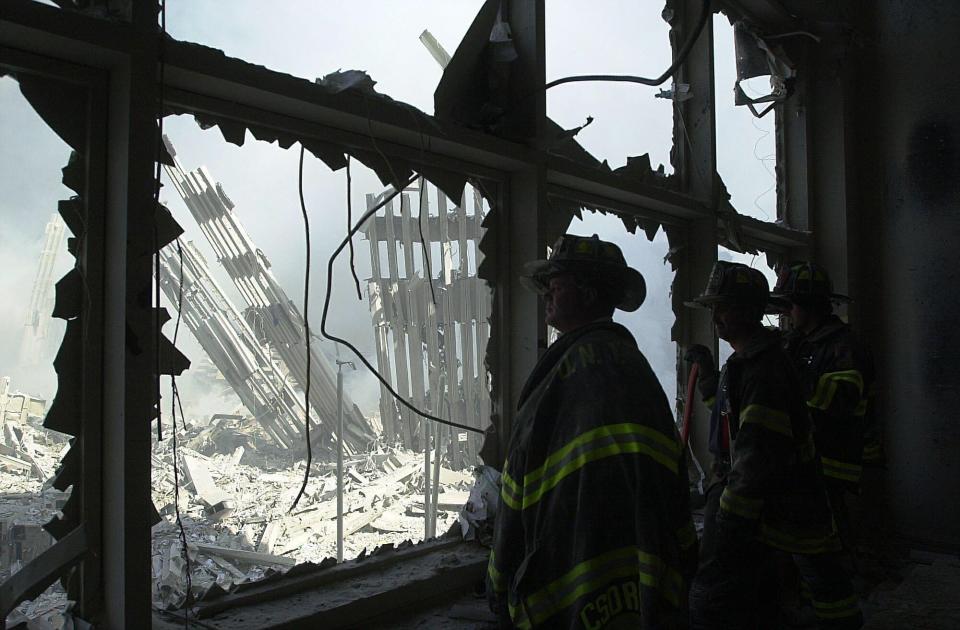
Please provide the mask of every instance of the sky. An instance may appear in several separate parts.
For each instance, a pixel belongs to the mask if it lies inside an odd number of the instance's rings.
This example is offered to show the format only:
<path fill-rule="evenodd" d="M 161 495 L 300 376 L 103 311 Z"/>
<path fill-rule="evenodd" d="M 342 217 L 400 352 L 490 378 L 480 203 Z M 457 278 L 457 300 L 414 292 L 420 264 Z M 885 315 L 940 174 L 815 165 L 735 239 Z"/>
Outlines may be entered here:
<path fill-rule="evenodd" d="M 311 80 L 337 70 L 363 69 L 377 82 L 376 90 L 432 113 L 434 90 L 442 71 L 417 38 L 427 28 L 452 54 L 482 3 L 476 0 L 359 0 L 337 4 L 300 0 L 267 3 L 249 0 L 167 0 L 167 25 L 171 36 L 219 48 L 236 57 Z M 20 95 L 14 80 L 0 78 L 0 205 L 5 227 L 0 233 L 0 322 L 0 376 L 12 375 L 14 388 L 49 397 L 56 389 L 51 365 L 27 366 L 18 357 L 26 311 L 46 224 L 60 199 L 71 193 L 58 182 L 69 149 L 49 131 Z M 168 117 L 163 125 L 186 169 L 205 165 L 236 204 L 235 214 L 273 266 L 272 270 L 292 300 L 301 305 L 304 268 L 304 234 L 298 198 L 298 146 L 285 150 L 249 137 L 241 148 L 225 142 L 217 129 L 202 131 L 189 116 Z M 580 73 L 659 75 L 670 62 L 667 25 L 661 18 L 662 2 L 595 0 L 586 11 L 578 0 L 548 0 L 546 18 L 547 80 Z M 613 168 L 623 165 L 628 157 L 648 153 L 655 168 L 662 163 L 668 173 L 672 130 L 671 102 L 654 96 L 659 90 L 638 85 L 592 83 L 559 86 L 548 93 L 548 114 L 565 129 L 580 125 L 591 115 L 595 122 L 580 133 L 578 141 Z M 766 220 L 775 216 L 773 115 L 756 121 L 745 108 L 733 107 L 734 55 L 731 27 L 721 15 L 714 18 L 717 82 L 718 169 L 740 212 Z M 586 214 L 569 228 L 574 234 L 596 234 L 620 244 L 629 262 L 647 277 L 648 301 L 634 314 L 618 316 L 632 331 L 672 400 L 675 389 L 675 348 L 669 337 L 673 320 L 668 293 L 673 274 L 664 260 L 668 245 L 662 232 L 650 243 L 643 234 L 629 235 L 616 217 Z M 346 186 L 343 170 L 335 173 L 307 154 L 304 197 L 310 218 L 313 251 L 309 309 L 311 325 L 318 330 L 327 259 L 344 234 Z M 366 296 L 359 302 L 352 288 L 346 263 L 337 265 L 330 319 L 331 330 L 354 341 L 367 356 L 373 356 L 373 334 Z M 181 386 L 188 415 L 231 411 L 238 401 L 212 392 L 208 381 L 193 379 Z M 378 389 L 370 374 L 352 371 L 345 376 L 347 390 L 364 411 L 376 410 Z M 160 195 L 186 231 L 184 238 L 210 251 L 169 182 Z M 365 208 L 365 195 L 383 189 L 371 171 L 354 162 L 352 200 L 355 211 Z M 371 273 L 366 241 L 357 240 L 357 270 L 362 280 Z M 203 355 L 188 333 L 182 332 L 177 344 L 197 365 Z M 216 276 L 238 306 L 242 305 L 211 255 L 206 256 Z M 51 326 L 50 362 L 63 326 Z M 70 267 L 66 252 L 58 259 L 57 279 Z M 730 257 L 764 268 L 763 257 Z M 323 350 L 330 355 L 336 350 L 324 341 Z"/>

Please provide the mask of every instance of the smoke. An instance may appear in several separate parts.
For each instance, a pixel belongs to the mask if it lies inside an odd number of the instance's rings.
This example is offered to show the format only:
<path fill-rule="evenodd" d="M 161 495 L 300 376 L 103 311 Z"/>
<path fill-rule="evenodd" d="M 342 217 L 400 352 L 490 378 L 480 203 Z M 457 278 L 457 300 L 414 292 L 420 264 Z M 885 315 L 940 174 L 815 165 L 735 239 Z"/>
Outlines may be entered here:
<path fill-rule="evenodd" d="M 574 219 L 567 232 L 587 236 L 596 234 L 602 239 L 615 243 L 621 248 L 628 264 L 642 273 L 647 284 L 647 294 L 644 304 L 634 313 L 615 312 L 615 320 L 627 327 L 634 336 L 640 349 L 650 364 L 669 400 L 674 398 L 676 391 L 676 347 L 671 338 L 671 328 L 675 319 L 672 309 L 670 294 L 674 274 L 664 259 L 669 248 L 666 237 L 661 229 L 651 243 L 640 229 L 636 234 L 627 233 L 619 217 L 591 212 L 585 212 L 582 219 Z"/>
<path fill-rule="evenodd" d="M 18 85 L 12 78 L 1 78 L 0 83 L 0 102 L 3 114 L 0 118 L 0 212 L 4 227 L 0 234 L 0 376 L 11 376 L 11 387 L 50 401 L 56 390 L 56 376 L 52 363 L 66 324 L 61 320 L 49 319 L 46 340 L 24 356 L 24 338 L 33 284 L 45 238 L 45 227 L 60 200 L 73 194 L 60 183 L 61 169 L 66 163 L 70 150 L 43 122 L 20 94 Z M 53 281 L 59 280 L 70 267 L 74 259 L 67 253 L 64 241 L 52 274 Z"/>

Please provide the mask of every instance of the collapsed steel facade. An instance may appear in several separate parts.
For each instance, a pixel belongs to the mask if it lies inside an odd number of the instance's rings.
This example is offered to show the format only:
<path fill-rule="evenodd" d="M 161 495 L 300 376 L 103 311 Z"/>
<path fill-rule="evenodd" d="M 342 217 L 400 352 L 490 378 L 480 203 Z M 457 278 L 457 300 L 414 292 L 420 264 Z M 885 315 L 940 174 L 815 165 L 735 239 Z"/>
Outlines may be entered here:
<path fill-rule="evenodd" d="M 202 344 L 248 408 L 263 424 L 281 446 L 291 447 L 300 441 L 304 415 L 302 397 L 300 402 L 287 379 L 288 374 L 300 388 L 306 388 L 308 359 L 313 376 L 310 391 L 311 420 L 321 431 L 310 439 L 330 451 L 338 438 L 335 429 L 337 417 L 337 377 L 316 347 L 308 347 L 302 316 L 270 270 L 270 263 L 262 251 L 256 247 L 233 212 L 233 202 L 204 167 L 188 173 L 180 166 L 171 142 L 164 137 L 164 145 L 169 157 L 166 172 L 246 305 L 242 312 L 243 324 L 236 320 L 236 310 L 211 280 L 205 280 L 215 301 L 211 305 L 215 312 L 217 304 L 223 304 L 233 332 L 205 330 L 202 320 L 188 319 L 186 324 L 203 337 Z M 367 420 L 348 396 L 344 394 L 344 444 L 348 453 L 365 449 L 376 437 Z M 185 303 L 194 299 L 189 286 L 179 287 L 167 282 L 164 287 L 172 304 L 179 305 L 181 289 L 187 291 Z M 176 266 L 179 278 L 179 253 L 173 261 L 175 247 L 170 244 L 162 255 L 167 269 Z M 204 273 L 200 265 L 193 265 L 192 272 Z M 247 391 L 251 386 L 261 390 L 255 394 Z M 190 260 L 200 262 L 188 251 Z M 247 385 L 247 375 L 254 381 Z"/>
<path fill-rule="evenodd" d="M 718 3 L 732 19 L 746 18 L 767 34 L 816 29 L 824 45 L 800 39 L 787 44 L 800 69 L 791 98 L 777 107 L 779 217 L 794 229 L 728 213 L 716 168 L 712 36 L 707 28 L 674 78 L 694 96 L 674 105 L 684 127 L 675 124 L 673 162 L 676 174 L 668 185 L 608 172 L 548 150 L 555 140 L 542 91 L 530 98 L 527 86 L 544 85 L 544 2 L 505 2 L 501 17 L 511 25 L 516 56 L 506 97 L 512 106 L 503 134 L 482 133 L 438 119 L 423 127 L 411 124 L 410 112 L 379 101 L 362 117 L 359 96 L 329 94 L 322 87 L 222 55 L 219 51 L 160 38 L 157 2 L 133 0 L 128 21 L 108 21 L 23 0 L 6 0 L 0 22 L 0 69 L 15 75 L 34 106 L 76 152 L 64 180 L 78 195 L 60 207 L 75 242 L 76 269 L 59 284 L 54 315 L 68 320 L 64 344 L 55 364 L 61 383 L 46 425 L 77 437 L 54 485 L 74 488 L 62 519 L 48 528 L 59 542 L 0 588 L 2 612 L 60 576 L 67 576 L 80 615 L 114 628 L 149 623 L 150 587 L 149 432 L 155 412 L 157 374 L 183 371 L 187 362 L 156 332 L 166 317 L 150 304 L 153 253 L 174 240 L 179 230 L 154 200 L 154 165 L 158 155 L 157 120 L 161 91 L 166 112 L 190 112 L 205 124 L 217 124 L 227 141 L 242 142 L 245 130 L 286 147 L 298 141 L 334 168 L 347 152 L 380 171 L 420 172 L 436 183 L 469 177 L 484 179 L 494 192 L 481 249 L 486 257 L 479 274 L 494 289 L 486 363 L 491 372 L 491 415 L 500 436 L 508 434 L 516 398 L 546 336 L 536 297 L 523 291 L 516 280 L 523 261 L 537 258 L 565 228 L 577 206 L 606 208 L 634 222 L 661 223 L 669 234 L 675 269 L 676 342 L 716 345 L 708 314 L 684 311 L 678 304 L 700 290 L 721 241 L 782 257 L 813 257 L 834 271 L 837 288 L 864 296 L 849 313 L 876 346 L 889 387 L 881 397 L 881 415 L 902 439 L 891 449 L 889 511 L 897 531 L 929 544 L 957 547 L 957 506 L 935 522 L 929 518 L 936 498 L 930 473 L 912 464 L 922 454 L 956 471 L 955 451 L 960 436 L 943 422 L 956 408 L 956 372 L 930 372 L 909 358 L 939 351 L 957 302 L 955 289 L 926 281 L 918 269 L 889 254 L 903 245 L 924 249 L 938 261 L 948 261 L 958 232 L 956 213 L 927 211 L 955 206 L 960 194 L 941 175 L 957 162 L 950 142 L 925 146 L 922 129 L 953 142 L 957 122 L 941 92 L 957 97 L 956 80 L 939 91 L 924 88 L 941 83 L 936 64 L 916 67 L 929 40 L 956 51 L 949 34 L 958 21 L 943 2 L 916 10 L 890 0 L 857 14 L 855 2 L 838 3 L 835 10 L 773 0 L 726 0 Z M 700 1 L 671 0 L 674 48 L 691 33 Z M 878 39 L 856 50 L 844 25 L 851 19 L 864 29 L 906 41 L 909 59 L 898 59 L 899 40 Z M 917 314 L 932 330 L 902 336 L 896 324 Z M 886 294 L 874 279 L 877 260 L 899 294 Z M 448 69 L 449 76 L 470 75 L 470 63 L 457 54 Z M 938 491 L 956 494 L 959 475 L 952 473 Z M 902 365 L 912 369 L 902 388 L 892 388 Z M 706 454 L 706 436 L 694 434 L 695 451 Z M 901 420 L 909 410 L 919 426 L 910 431 Z M 501 3 L 487 2 L 480 12 L 496 13 Z M 922 230 L 909 230 L 905 224 L 920 216 Z M 703 427 L 707 412 L 698 404 L 695 416 Z M 878 226 L 866 206 L 881 208 Z M 911 10 L 921 14 L 905 33 Z M 915 304 L 936 294 L 924 309 Z"/>
<path fill-rule="evenodd" d="M 378 369 L 398 392 L 419 408 L 470 427 L 485 429 L 490 417 L 490 384 L 483 357 L 490 335 L 490 291 L 476 273 L 484 258 L 479 246 L 483 234 L 484 202 L 478 191 L 466 191 L 452 209 L 444 192 L 420 177 L 419 184 L 385 206 L 383 215 L 372 216 L 361 230 L 369 244 L 372 275 L 367 284 L 375 336 Z M 400 442 L 409 448 L 429 446 L 431 429 L 435 440 L 456 467 L 473 466 L 481 445 L 480 436 L 423 421 L 398 403 L 381 384 L 380 406 L 384 440 L 388 443 Z M 368 209 L 380 202 L 378 195 L 367 195 Z M 417 201 L 417 215 L 410 212 L 414 194 Z M 436 243 L 439 255 L 433 256 Z"/>

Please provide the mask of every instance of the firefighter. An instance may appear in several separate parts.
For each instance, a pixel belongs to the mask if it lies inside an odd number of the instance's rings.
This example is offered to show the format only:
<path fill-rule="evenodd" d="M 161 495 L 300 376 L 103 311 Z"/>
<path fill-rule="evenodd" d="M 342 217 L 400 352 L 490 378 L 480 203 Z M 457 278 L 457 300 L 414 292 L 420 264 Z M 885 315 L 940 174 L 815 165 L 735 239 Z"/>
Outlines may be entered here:
<path fill-rule="evenodd" d="M 785 336 L 785 347 L 799 369 L 803 380 L 806 402 L 813 420 L 815 442 L 835 517 L 847 551 L 853 553 L 845 497 L 847 493 L 859 494 L 864 452 L 871 454 L 879 449 L 877 444 L 865 445 L 865 425 L 868 413 L 868 399 L 874 384 L 874 372 L 870 355 L 851 328 L 833 313 L 833 302 L 849 302 L 848 296 L 834 293 L 829 276 L 823 268 L 812 262 L 796 262 L 783 267 L 772 295 L 785 302 L 784 314 L 791 320 L 792 330 Z M 878 439 L 878 432 L 873 428 L 871 435 Z"/>
<path fill-rule="evenodd" d="M 612 321 L 613 310 L 635 311 L 646 297 L 642 274 L 627 266 L 619 247 L 598 238 L 566 235 L 557 240 L 549 259 L 528 263 L 524 283 L 543 295 L 547 323 L 561 334 L 539 359 L 521 393 L 502 470 L 501 495 L 487 577 L 488 594 L 504 628 L 679 628 L 685 623 L 687 585 L 696 567 L 697 537 L 689 512 L 689 490 L 685 459 L 666 396 L 628 329 Z"/>
<path fill-rule="evenodd" d="M 741 264 L 718 261 L 712 271 L 705 291 L 694 303 L 710 308 L 719 337 L 729 342 L 734 351 L 722 369 L 716 394 L 720 443 L 729 449 L 729 464 L 714 469 L 719 478 L 708 491 L 700 564 L 690 592 L 691 628 L 700 629 L 776 628 L 780 597 L 776 588 L 770 588 L 776 577 L 775 557 L 779 551 L 789 553 L 811 591 L 819 628 L 858 628 L 863 623 L 857 599 L 839 558 L 840 545 L 824 488 L 798 372 L 781 345 L 780 335 L 761 326 L 770 295 L 763 273 Z M 691 353 L 693 359 L 711 357 L 703 369 L 709 375 L 712 355 L 701 346 Z"/>

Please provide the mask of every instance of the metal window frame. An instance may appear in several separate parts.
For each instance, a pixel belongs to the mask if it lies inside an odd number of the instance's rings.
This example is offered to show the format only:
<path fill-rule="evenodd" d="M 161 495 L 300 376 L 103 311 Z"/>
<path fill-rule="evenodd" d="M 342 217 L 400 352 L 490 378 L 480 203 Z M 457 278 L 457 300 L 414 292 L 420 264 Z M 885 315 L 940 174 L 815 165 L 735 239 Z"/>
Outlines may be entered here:
<path fill-rule="evenodd" d="M 81 271 L 83 279 L 83 300 L 79 317 L 82 324 L 86 343 L 81 346 L 78 373 L 73 375 L 82 403 L 76 411 L 78 432 L 71 448 L 71 456 L 79 456 L 78 477 L 72 484 L 71 501 L 79 501 L 79 522 L 73 530 L 17 574 L 0 585 L 0 591 L 5 604 L 20 598 L 32 581 L 46 589 L 64 569 L 77 566 L 78 606 L 81 612 L 97 605 L 101 568 L 97 558 L 100 554 L 103 469 L 103 421 L 106 413 L 105 368 L 106 339 L 109 335 L 104 301 L 97 298 L 104 295 L 108 285 L 107 228 L 109 217 L 106 208 L 106 141 L 108 85 L 106 73 L 97 69 L 0 45 L 0 66 L 17 73 L 35 75 L 84 88 L 86 92 L 86 151 L 82 157 L 86 166 L 83 199 L 84 234 L 72 236 L 79 239 L 75 268 Z"/>
<path fill-rule="evenodd" d="M 416 129 L 404 115 L 378 107 L 367 117 L 324 97 L 311 83 L 181 42 L 163 41 L 165 102 L 187 110 L 252 122 L 297 135 L 369 149 L 374 140 L 385 153 L 503 182 L 499 189 L 497 228 L 494 311 L 498 324 L 492 337 L 496 427 L 505 435 L 524 379 L 537 358 L 542 337 L 542 308 L 519 288 L 516 277 L 522 263 L 541 252 L 549 236 L 564 227 L 562 219 L 549 215 L 548 193 L 664 224 L 682 246 L 674 288 L 675 302 L 695 293 L 716 257 L 715 124 L 713 120 L 713 38 L 699 42 L 680 72 L 679 80 L 702 88 L 693 99 L 679 105 L 687 116 L 687 129 L 697 108 L 708 116 L 692 149 L 676 142 L 676 169 L 684 193 L 635 182 L 550 155 L 544 149 L 545 96 L 526 99 L 521 110 L 532 132 L 526 145 L 442 123 L 435 129 Z M 152 107 L 158 89 L 156 69 L 160 51 L 156 0 L 133 0 L 132 22 L 111 22 L 25 0 L 5 0 L 0 22 L 0 45 L 44 60 L 81 65 L 105 76 L 102 105 L 104 146 L 103 196 L 106 220 L 102 245 L 103 282 L 93 288 L 102 299 L 102 374 L 90 378 L 101 386 L 104 422 L 95 447 L 111 453 L 100 470 L 84 469 L 84 480 L 102 478 L 99 509 L 86 514 L 99 528 L 93 538 L 102 544 L 98 568 L 83 577 L 92 598 L 98 598 L 105 627 L 135 626 L 150 619 L 149 505 L 149 423 L 130 422 L 145 413 L 145 389 L 137 380 L 157 350 L 151 346 L 132 364 L 124 356 L 123 330 L 128 318 L 147 316 L 132 303 L 150 280 L 150 269 L 126 249 L 136 228 L 138 209 L 152 205 L 149 186 L 154 155 L 147 144 L 155 132 Z M 506 5 L 521 60 L 517 75 L 544 84 L 544 0 L 526 3 L 513 2 Z M 806 247 L 807 237 L 772 223 L 750 221 L 745 229 L 751 245 L 772 252 Z M 712 327 L 701 315 L 678 317 L 678 343 L 715 343 Z M 723 2 L 723 9 L 745 11 L 754 3 L 782 23 L 786 18 L 770 0 Z M 701 3 L 697 0 L 677 0 L 679 31 L 691 27 Z M 80 612 L 99 608 L 92 599 Z"/>

